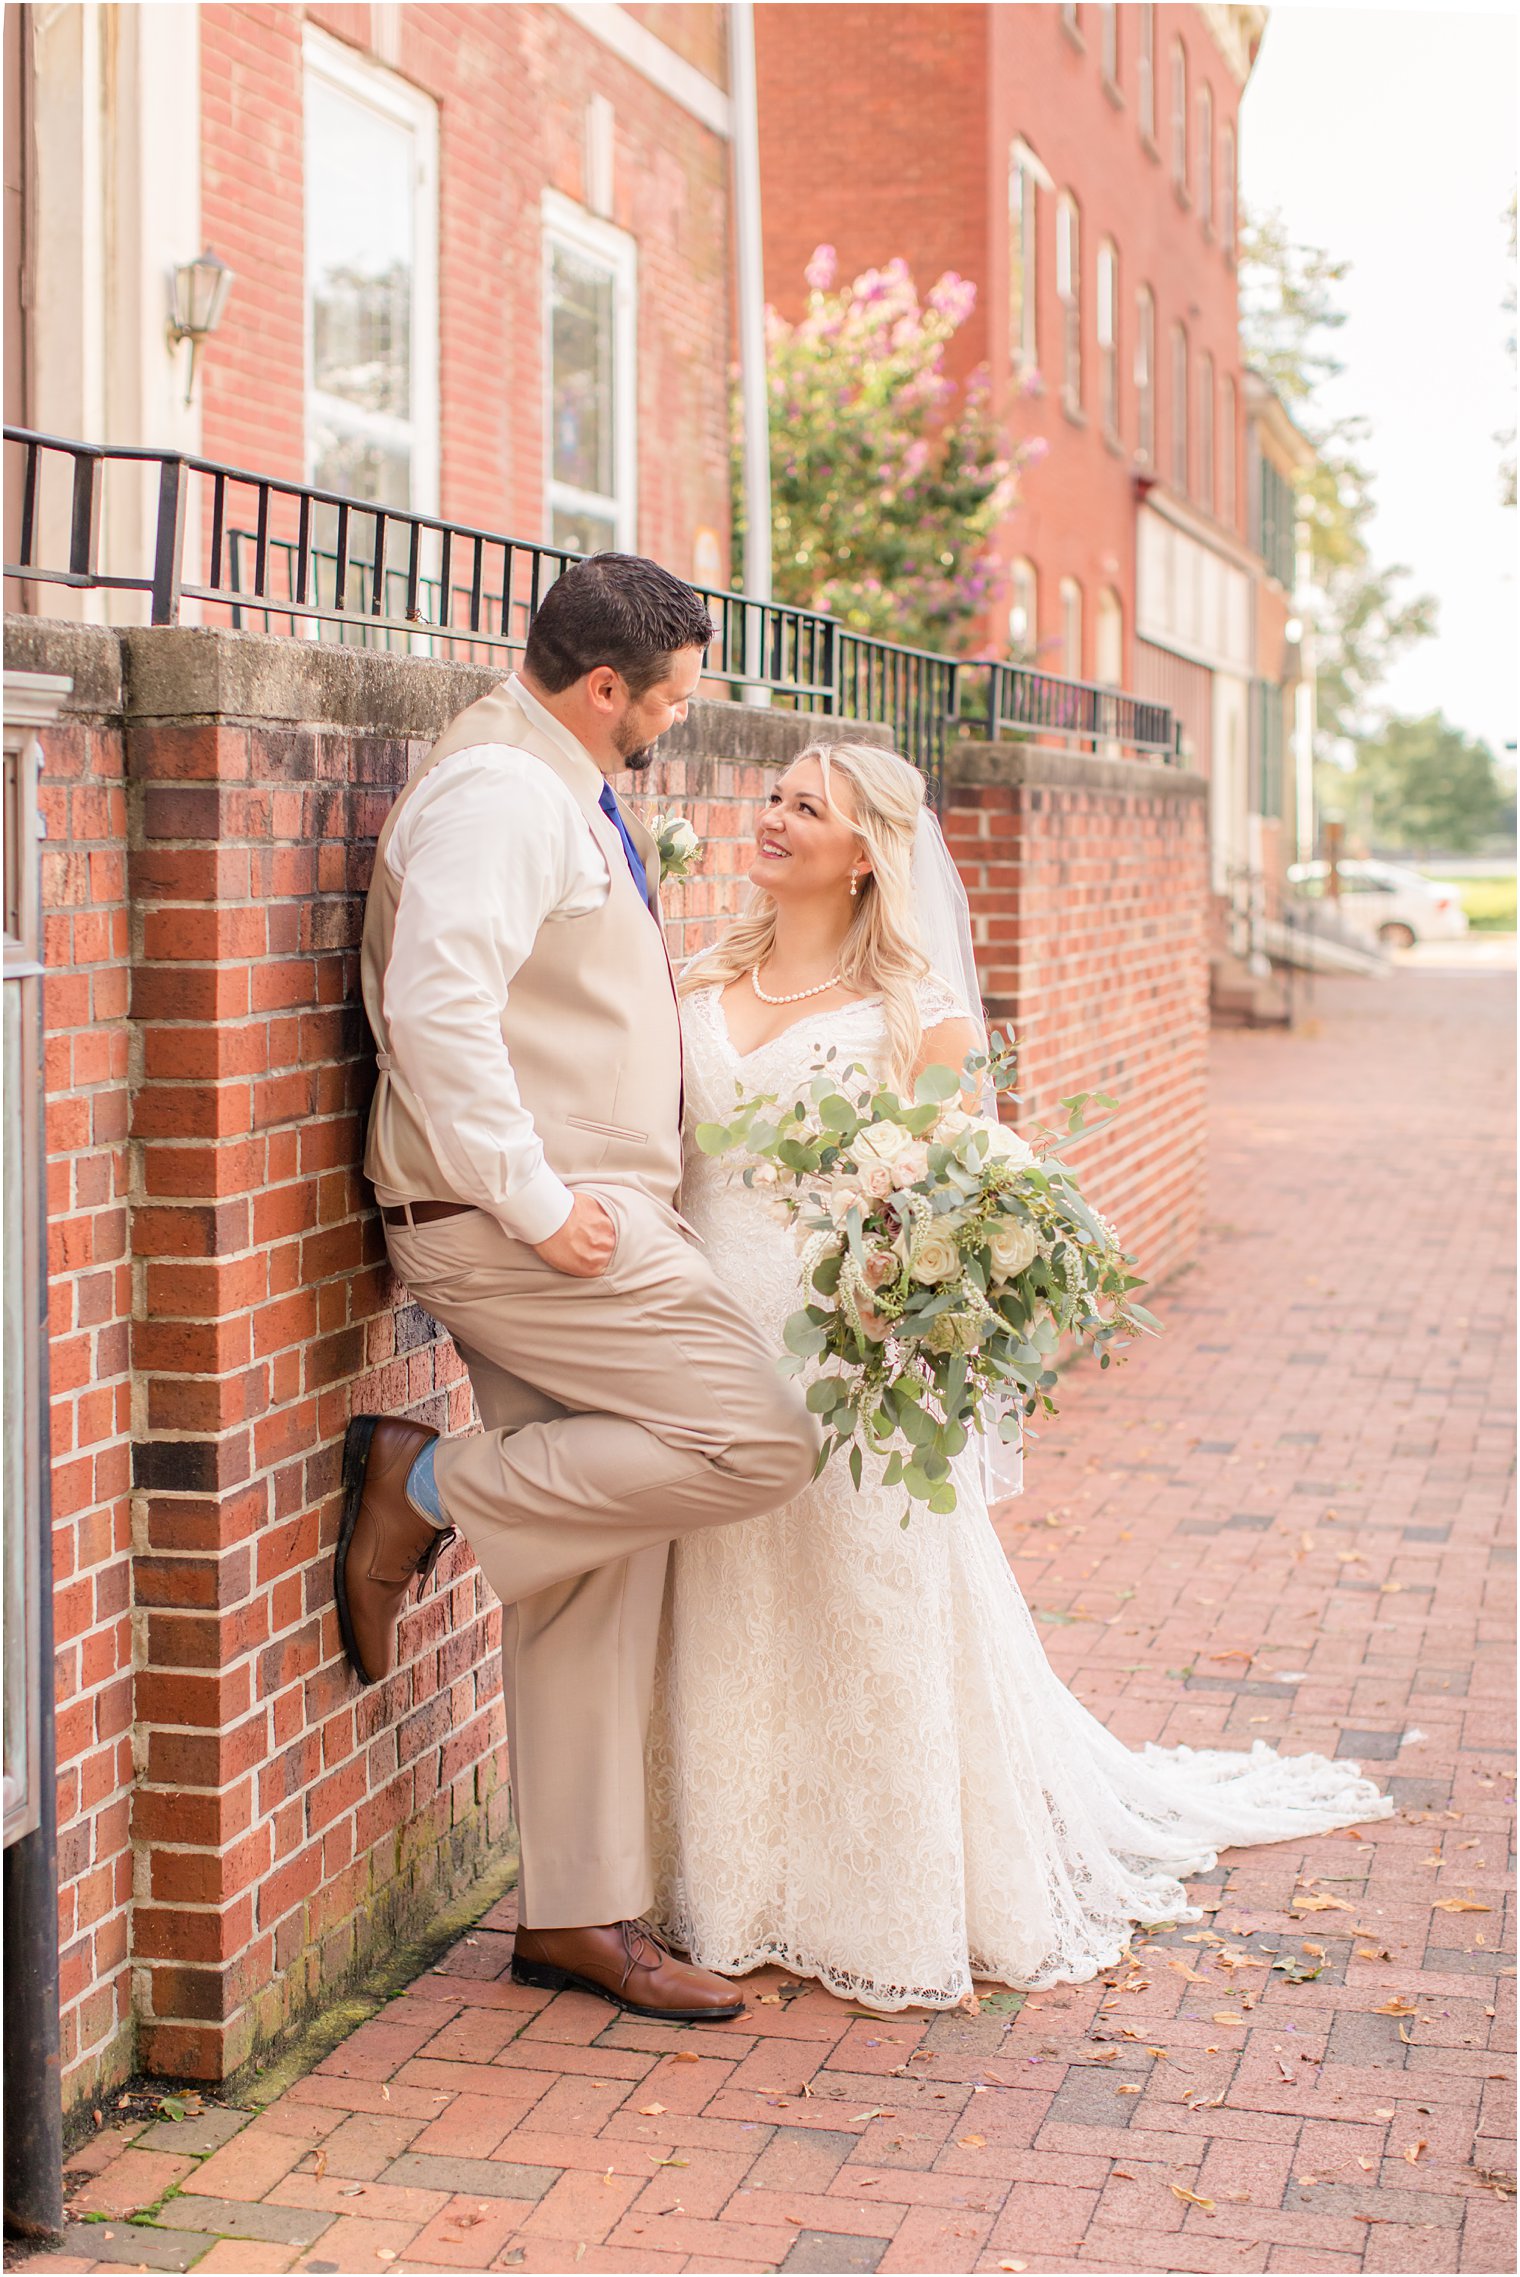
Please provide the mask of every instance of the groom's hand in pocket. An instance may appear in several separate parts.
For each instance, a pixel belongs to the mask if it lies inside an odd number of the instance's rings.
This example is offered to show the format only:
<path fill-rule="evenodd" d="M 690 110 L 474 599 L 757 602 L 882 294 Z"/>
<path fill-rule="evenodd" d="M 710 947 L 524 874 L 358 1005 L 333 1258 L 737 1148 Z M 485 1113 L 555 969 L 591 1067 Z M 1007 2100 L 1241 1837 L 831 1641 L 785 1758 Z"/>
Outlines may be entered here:
<path fill-rule="evenodd" d="M 610 1262 L 617 1242 L 617 1228 L 607 1209 L 591 1195 L 576 1194 L 569 1216 L 550 1238 L 533 1246 L 552 1269 L 572 1277 L 599 1278 Z"/>

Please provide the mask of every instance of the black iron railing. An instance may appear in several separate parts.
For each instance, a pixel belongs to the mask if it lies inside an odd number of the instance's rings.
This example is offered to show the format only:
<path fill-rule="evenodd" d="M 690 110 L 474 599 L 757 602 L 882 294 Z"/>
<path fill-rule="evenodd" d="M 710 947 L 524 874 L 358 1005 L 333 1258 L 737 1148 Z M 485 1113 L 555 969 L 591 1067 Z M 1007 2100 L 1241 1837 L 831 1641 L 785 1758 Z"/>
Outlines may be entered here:
<path fill-rule="evenodd" d="M 6 581 L 139 595 L 153 625 L 197 621 L 482 663 L 521 650 L 543 593 L 579 554 L 371 500 L 363 500 L 181 453 L 87 444 L 6 426 L 7 533 Z M 878 723 L 937 787 L 948 742 L 967 733 L 1061 741 L 1070 747 L 1167 763 L 1178 756 L 1172 713 L 1115 690 L 1072 681 L 995 660 L 962 660 L 852 632 L 829 614 L 699 586 L 717 627 L 704 675 L 737 696 L 762 691 L 773 704 Z M 136 574 L 103 567 L 101 532 L 133 481 L 140 486 L 132 512 L 152 523 L 151 566 Z"/>

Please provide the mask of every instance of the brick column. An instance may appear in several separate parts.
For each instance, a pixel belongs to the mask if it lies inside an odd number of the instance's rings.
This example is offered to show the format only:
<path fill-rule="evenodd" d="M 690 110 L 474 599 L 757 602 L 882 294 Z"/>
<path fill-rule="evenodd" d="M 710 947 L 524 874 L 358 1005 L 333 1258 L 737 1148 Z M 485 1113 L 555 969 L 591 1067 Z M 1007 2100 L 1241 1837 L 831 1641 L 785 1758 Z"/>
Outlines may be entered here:
<path fill-rule="evenodd" d="M 1201 1229 L 1207 1032 L 1207 783 L 1190 771 L 1013 744 L 965 743 L 951 749 L 944 819 L 947 839 L 968 887 L 980 976 L 991 1018 L 1012 1025 L 1019 1044 L 1019 1122 L 1065 1129 L 1059 1099 L 1080 1091 L 1106 1091 L 1120 1101 L 1115 1124 L 1072 1153 L 1088 1193 L 1116 1223 L 1147 1277 L 1158 1280 L 1192 1259 Z"/>

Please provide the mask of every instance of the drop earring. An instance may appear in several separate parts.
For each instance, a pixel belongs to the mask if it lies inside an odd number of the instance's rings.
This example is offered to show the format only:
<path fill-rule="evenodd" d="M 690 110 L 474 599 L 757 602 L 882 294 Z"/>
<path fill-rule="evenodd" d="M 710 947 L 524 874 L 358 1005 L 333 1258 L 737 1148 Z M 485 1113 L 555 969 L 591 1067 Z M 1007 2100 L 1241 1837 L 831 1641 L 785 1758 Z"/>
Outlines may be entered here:
<path fill-rule="evenodd" d="M 850 891 L 850 898 L 857 898 L 859 889 L 859 878 L 858 873 L 852 872 L 849 893 Z"/>

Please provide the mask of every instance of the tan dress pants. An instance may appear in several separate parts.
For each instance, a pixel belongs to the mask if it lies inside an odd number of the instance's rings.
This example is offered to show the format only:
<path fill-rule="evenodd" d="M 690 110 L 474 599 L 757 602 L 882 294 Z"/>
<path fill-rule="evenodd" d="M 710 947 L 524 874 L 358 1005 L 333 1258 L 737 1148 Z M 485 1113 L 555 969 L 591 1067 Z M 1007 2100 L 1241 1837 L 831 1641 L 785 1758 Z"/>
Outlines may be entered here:
<path fill-rule="evenodd" d="M 819 1438 L 798 1388 L 777 1373 L 776 1354 L 722 1289 L 673 1211 L 635 1188 L 593 1186 L 617 1224 L 616 1248 L 604 1274 L 590 1281 L 560 1274 L 483 1212 L 385 1230 L 393 1267 L 413 1295 L 451 1334 L 470 1375 L 485 1430 L 441 1445 L 435 1471 L 445 1515 L 464 1535 L 503 1606 L 503 1681 L 515 1804 L 522 1847 L 521 1920 L 532 1927 L 571 1927 L 639 1916 L 654 1899 L 646 1814 L 644 1757 L 668 1545 L 678 1534 L 762 1514 L 794 1497 L 811 1477 Z"/>

